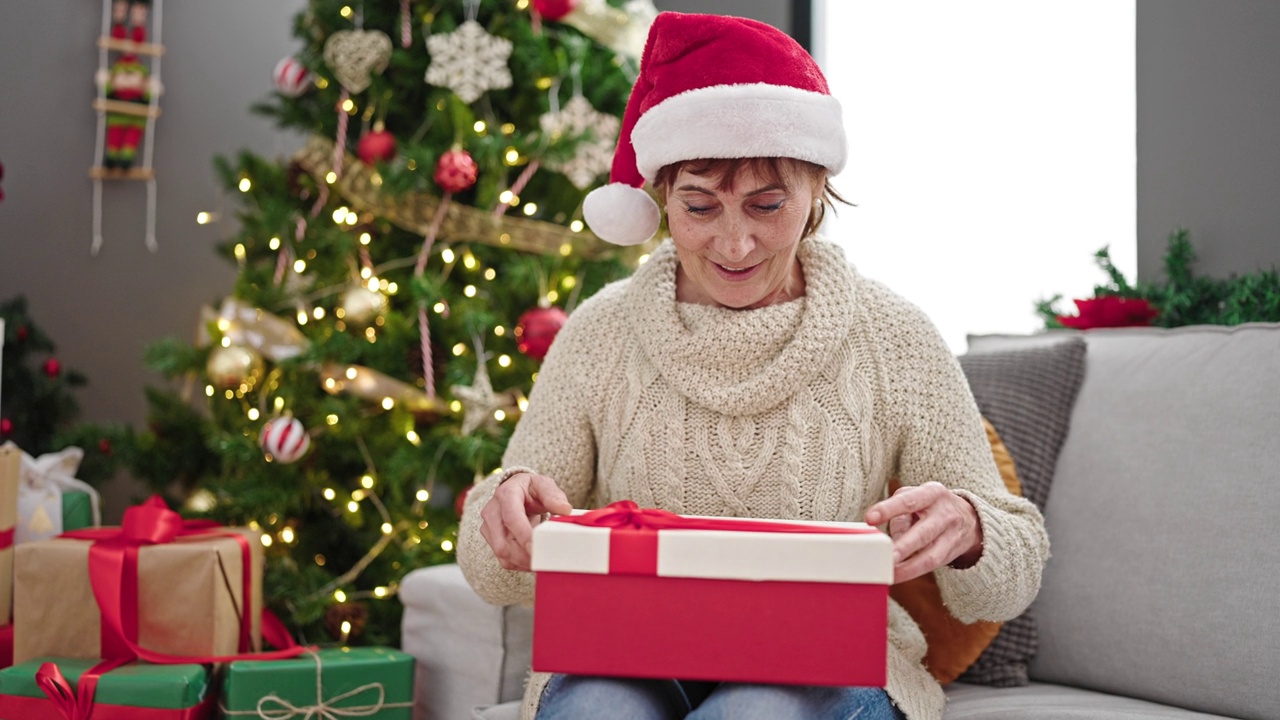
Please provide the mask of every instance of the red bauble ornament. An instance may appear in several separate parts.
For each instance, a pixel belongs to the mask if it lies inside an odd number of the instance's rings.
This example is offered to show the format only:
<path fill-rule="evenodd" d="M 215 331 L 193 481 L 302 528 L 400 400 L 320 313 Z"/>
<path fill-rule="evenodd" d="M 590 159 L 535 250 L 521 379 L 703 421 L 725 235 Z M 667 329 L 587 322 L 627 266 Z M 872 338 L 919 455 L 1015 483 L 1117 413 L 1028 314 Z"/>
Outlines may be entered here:
<path fill-rule="evenodd" d="M 375 126 L 373 130 L 363 135 L 358 142 L 356 150 L 357 154 L 364 163 L 371 166 L 381 161 L 385 162 L 390 160 L 396 156 L 397 148 L 395 137 L 384 129 L 380 121 Z"/>
<path fill-rule="evenodd" d="M 522 314 L 517 323 L 515 333 L 518 349 L 524 354 L 536 360 L 542 360 L 549 350 L 555 337 L 567 320 L 568 316 L 560 307 L 552 306 L 547 308 L 539 307 L 531 309 Z"/>
<path fill-rule="evenodd" d="M 55 358 L 49 358 L 43 363 L 42 370 L 48 377 L 53 378 L 57 377 L 60 373 L 61 369 L 60 361 Z"/>
<path fill-rule="evenodd" d="M 475 486 L 471 485 L 460 491 L 455 498 L 455 503 L 454 507 L 456 514 L 460 517 L 462 516 L 466 499 L 469 493 Z"/>
<path fill-rule="evenodd" d="M 8 418 L 0 418 L 0 436 L 8 436 L 13 432 L 14 426 L 12 421 Z"/>
<path fill-rule="evenodd" d="M 273 71 L 273 80 L 278 90 L 283 94 L 289 97 L 298 97 L 307 91 L 312 86 L 312 76 L 308 69 L 296 57 L 287 56 L 279 61 Z"/>
<path fill-rule="evenodd" d="M 103 438 L 98 442 L 99 451 L 104 455 L 109 456 L 112 454 L 113 450 L 111 443 L 107 438 Z"/>
<path fill-rule="evenodd" d="M 434 181 L 445 191 L 451 193 L 459 193 L 471 187 L 476 181 L 478 174 L 478 167 L 471 155 L 466 151 L 459 148 L 455 148 L 440 156 L 433 177 Z"/>
<path fill-rule="evenodd" d="M 532 0 L 533 9 L 546 18 L 553 21 L 558 21 L 575 9 L 578 4 L 578 0 Z"/>

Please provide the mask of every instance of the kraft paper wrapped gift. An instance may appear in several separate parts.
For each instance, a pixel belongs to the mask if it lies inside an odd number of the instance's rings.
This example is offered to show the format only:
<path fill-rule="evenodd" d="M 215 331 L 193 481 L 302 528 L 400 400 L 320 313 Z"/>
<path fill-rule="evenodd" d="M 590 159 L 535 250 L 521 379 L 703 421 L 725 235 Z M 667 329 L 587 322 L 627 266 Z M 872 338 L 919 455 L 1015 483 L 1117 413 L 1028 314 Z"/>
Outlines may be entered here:
<path fill-rule="evenodd" d="M 14 544 L 18 487 L 20 475 L 20 463 L 21 453 L 16 447 L 0 446 L 0 625 L 7 624 L 12 612 L 13 592 Z"/>
<path fill-rule="evenodd" d="M 138 646 L 153 652 L 186 657 L 227 656 L 240 650 L 240 626 L 244 593 L 243 546 L 234 538 L 216 535 L 182 537 L 173 542 L 142 546 L 138 551 Z M 102 658 L 102 620 L 89 575 L 89 554 L 93 541 L 58 538 L 18 546 L 15 571 L 15 631 L 14 658 L 18 664 L 39 656 Z M 251 649 L 260 650 L 262 594 L 262 547 L 259 533 L 245 528 L 219 528 L 220 532 L 237 534 L 246 538 L 250 556 Z"/>
<path fill-rule="evenodd" d="M 641 510 L 628 500 L 598 510 L 550 520 L 534 528 L 531 568 L 537 573 L 533 633 L 533 670 L 574 674 L 837 686 L 883 686 L 886 681 L 888 590 L 893 577 L 892 543 L 888 536 L 862 523 L 799 522 L 681 516 L 657 510 Z"/>
<path fill-rule="evenodd" d="M 213 717 L 216 701 L 211 687 L 209 667 L 201 664 L 157 665 L 134 663 L 109 670 L 99 677 L 92 703 L 92 715 L 87 712 L 76 717 L 90 717 L 94 720 L 205 720 Z M 55 658 L 41 658 L 0 671 L 0 717 L 4 720 L 63 720 L 67 717 L 39 684 L 55 677 L 46 662 L 51 662 L 78 706 L 82 703 L 76 692 L 83 676 L 99 664 L 98 660 Z"/>
<path fill-rule="evenodd" d="M 296 718 L 360 717 L 375 720 L 411 720 L 414 695 L 414 657 L 394 649 L 375 647 L 349 648 L 345 647 L 312 651 L 292 659 L 267 661 L 234 661 L 227 666 L 223 682 L 221 717 L 225 719 Z"/>

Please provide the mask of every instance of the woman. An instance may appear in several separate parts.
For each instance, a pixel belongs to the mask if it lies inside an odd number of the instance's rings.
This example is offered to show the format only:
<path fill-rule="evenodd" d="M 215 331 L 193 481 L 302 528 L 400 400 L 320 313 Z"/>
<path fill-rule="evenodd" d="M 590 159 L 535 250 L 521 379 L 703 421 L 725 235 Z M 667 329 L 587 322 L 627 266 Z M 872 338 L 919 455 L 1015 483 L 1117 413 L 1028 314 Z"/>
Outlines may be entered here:
<path fill-rule="evenodd" d="M 629 279 L 607 287 L 579 307 L 555 340 L 504 459 L 505 470 L 485 480 L 467 496 L 458 560 L 477 593 L 494 604 L 531 603 L 534 577 L 528 572 L 531 529 L 544 515 L 626 499 L 685 514 L 852 521 L 885 526 L 894 539 L 895 582 L 934 572 L 951 613 L 966 621 L 1014 617 L 1034 599 L 1048 548 L 1041 517 L 1030 503 L 1007 493 L 999 479 L 977 409 L 960 369 L 932 325 L 915 307 L 852 270 L 838 247 L 813 235 L 833 194 L 827 181 L 846 161 L 840 110 L 812 59 L 789 38 L 769 26 L 739 18 L 662 13 L 654 23 L 624 120 L 610 185 L 590 194 L 584 211 L 594 232 L 615 243 L 643 242 L 659 228 L 659 208 L 640 187 L 648 180 L 662 201 L 670 236 Z M 935 720 L 943 714 L 944 694 L 921 663 L 926 643 L 910 616 L 891 605 L 887 688 L 825 688 L 533 675 L 526 690 L 525 718 L 835 718 Z M 904 487 L 885 498 L 892 477 Z"/>

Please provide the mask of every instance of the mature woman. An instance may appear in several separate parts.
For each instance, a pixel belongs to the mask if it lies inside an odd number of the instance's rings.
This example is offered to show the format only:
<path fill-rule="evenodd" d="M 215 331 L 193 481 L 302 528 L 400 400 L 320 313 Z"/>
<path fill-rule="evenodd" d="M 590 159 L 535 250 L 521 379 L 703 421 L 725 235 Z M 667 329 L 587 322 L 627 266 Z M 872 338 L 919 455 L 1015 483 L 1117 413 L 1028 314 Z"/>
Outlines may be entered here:
<path fill-rule="evenodd" d="M 531 603 L 534 581 L 528 570 L 531 529 L 544 515 L 626 499 L 684 514 L 867 522 L 886 527 L 894 539 L 895 581 L 934 572 L 950 612 L 963 620 L 1012 618 L 1034 599 L 1048 548 L 1041 517 L 1031 504 L 1004 491 L 973 399 L 958 365 L 927 318 L 910 304 L 854 271 L 838 247 L 813 235 L 833 194 L 827 181 L 846 161 L 840 109 L 813 60 L 789 38 L 767 25 L 737 18 L 662 13 L 654 24 L 624 122 L 609 186 L 592 192 L 585 208 L 588 223 L 600 237 L 624 244 L 644 241 L 659 229 L 659 208 L 641 188 L 647 180 L 661 200 L 669 236 L 630 279 L 609 286 L 580 306 L 555 340 L 504 459 L 505 468 L 469 493 L 459 541 L 459 564 L 480 596 L 496 604 Z M 525 718 L 836 718 L 934 720 L 943 715 L 944 693 L 921 664 L 926 642 L 911 618 L 895 603 L 890 610 L 888 684 L 884 689 L 777 686 L 534 674 L 526 690 Z M 904 487 L 887 498 L 887 483 L 896 476 Z"/>

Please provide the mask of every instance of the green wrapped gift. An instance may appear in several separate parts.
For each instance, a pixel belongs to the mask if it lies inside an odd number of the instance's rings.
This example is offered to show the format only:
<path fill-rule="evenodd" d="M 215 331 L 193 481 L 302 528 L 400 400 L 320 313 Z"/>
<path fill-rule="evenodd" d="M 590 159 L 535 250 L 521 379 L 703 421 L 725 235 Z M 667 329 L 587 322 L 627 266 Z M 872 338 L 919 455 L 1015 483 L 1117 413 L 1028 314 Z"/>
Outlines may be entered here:
<path fill-rule="evenodd" d="M 413 706 L 414 657 L 398 650 L 376 647 L 327 649 L 311 652 L 286 660 L 232 662 L 227 666 L 222 693 L 222 718 L 228 718 L 356 716 L 376 720 L 410 720 Z"/>
<path fill-rule="evenodd" d="M 91 497 L 87 492 L 75 491 L 63 492 L 62 499 L 62 531 L 67 531 L 83 529 L 95 526 Z"/>
<path fill-rule="evenodd" d="M 213 717 L 214 699 L 210 692 L 210 672 L 207 666 L 198 664 L 158 665 L 137 662 L 113 669 L 99 677 L 92 714 L 93 720 L 132 720 L 139 717 L 199 720 Z M 82 675 L 101 661 L 93 659 L 38 658 L 0 671 L 0 720 L 25 720 L 36 717 L 58 717 L 56 707 L 37 683 L 36 675 L 46 662 L 54 662 L 72 690 L 76 689 Z M 148 709 L 156 712 L 141 713 L 139 709 Z"/>

